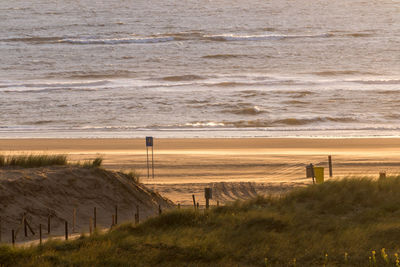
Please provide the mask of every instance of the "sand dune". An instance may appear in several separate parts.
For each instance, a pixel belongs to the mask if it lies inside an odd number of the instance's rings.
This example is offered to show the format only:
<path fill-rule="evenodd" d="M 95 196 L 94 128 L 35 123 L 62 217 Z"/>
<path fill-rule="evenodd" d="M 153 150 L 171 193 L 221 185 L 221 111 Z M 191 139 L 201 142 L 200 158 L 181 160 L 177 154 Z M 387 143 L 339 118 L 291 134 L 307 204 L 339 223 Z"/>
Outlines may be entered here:
<path fill-rule="evenodd" d="M 97 225 L 101 228 L 109 228 L 112 223 L 112 216 L 115 212 L 115 205 L 118 205 L 118 222 L 133 221 L 136 205 L 140 205 L 140 218 L 143 219 L 158 214 L 158 205 L 165 209 L 171 207 L 172 203 L 159 195 L 149 190 L 144 186 L 133 182 L 126 174 L 95 168 L 86 168 L 74 166 L 59 166 L 55 167 L 35 168 L 26 169 L 22 168 L 0 168 L 0 192 L 1 204 L 0 208 L 2 232 L 2 241 L 11 242 L 11 229 L 15 229 L 17 233 L 17 241 L 25 241 L 31 239 L 38 238 L 39 223 L 43 225 L 43 233 L 47 233 L 47 217 L 51 214 L 52 235 L 62 235 L 64 231 L 64 222 L 68 220 L 70 234 L 72 231 L 73 209 L 77 208 L 75 233 L 88 232 L 90 219 L 93 215 L 93 208 L 97 208 Z M 20 224 L 25 212 L 28 221 L 36 235 L 29 234 L 28 238 L 24 238 L 24 230 Z"/>
<path fill-rule="evenodd" d="M 332 154 L 333 162 L 333 178 L 328 177 L 328 171 L 324 172 L 327 180 L 341 178 L 346 176 L 359 175 L 373 177 L 378 177 L 380 171 L 385 171 L 389 174 L 400 174 L 400 139 L 396 138 L 315 139 L 285 138 L 279 139 L 275 138 L 205 139 L 154 139 L 155 178 L 147 179 L 146 156 L 146 151 L 144 139 L 0 139 L 0 154 L 41 152 L 52 153 L 67 153 L 69 160 L 74 161 L 94 158 L 101 154 L 104 159 L 103 164 L 104 168 L 117 171 L 122 170 L 135 170 L 141 173 L 141 182 L 177 203 L 192 205 L 191 195 L 195 194 L 200 203 L 204 205 L 204 187 L 213 187 L 217 198 L 212 200 L 212 205 L 217 200 L 223 202 L 240 199 L 254 195 L 254 191 L 258 194 L 273 194 L 283 192 L 288 188 L 310 184 L 312 180 L 305 178 L 305 166 L 310 163 L 328 168 L 327 156 Z"/>

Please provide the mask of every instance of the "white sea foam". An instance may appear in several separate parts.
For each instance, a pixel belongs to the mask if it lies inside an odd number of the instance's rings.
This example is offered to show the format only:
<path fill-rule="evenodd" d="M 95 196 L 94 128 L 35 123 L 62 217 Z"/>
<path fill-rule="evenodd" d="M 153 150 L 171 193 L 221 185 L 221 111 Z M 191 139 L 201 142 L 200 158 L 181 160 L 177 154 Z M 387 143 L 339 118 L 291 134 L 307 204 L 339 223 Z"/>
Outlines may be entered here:
<path fill-rule="evenodd" d="M 232 34 L 210 35 L 206 35 L 205 38 L 206 38 L 217 41 L 255 41 L 276 40 L 304 38 L 327 38 L 332 36 L 332 34 L 330 34 L 324 33 L 326 34 L 308 35 L 274 35 L 270 34 L 266 35 L 242 35 Z"/>

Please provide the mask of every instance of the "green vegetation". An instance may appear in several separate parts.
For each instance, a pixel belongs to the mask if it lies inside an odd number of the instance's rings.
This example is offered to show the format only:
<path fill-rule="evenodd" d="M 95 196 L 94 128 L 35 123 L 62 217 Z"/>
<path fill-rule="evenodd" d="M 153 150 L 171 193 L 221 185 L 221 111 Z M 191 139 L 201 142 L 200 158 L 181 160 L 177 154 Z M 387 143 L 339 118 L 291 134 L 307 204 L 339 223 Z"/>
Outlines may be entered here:
<path fill-rule="evenodd" d="M 95 159 L 91 160 L 85 160 L 83 163 L 79 162 L 78 161 L 77 165 L 80 166 L 87 168 L 97 168 L 101 166 L 103 160 L 102 157 L 96 157 Z"/>
<path fill-rule="evenodd" d="M 32 154 L 28 155 L 10 155 L 8 156 L 0 155 L 0 167 L 12 166 L 15 167 L 15 166 L 27 168 L 39 167 L 57 165 L 67 165 L 67 155 L 61 154 L 54 155 L 40 154 Z"/>
<path fill-rule="evenodd" d="M 135 170 L 131 170 L 127 172 L 122 172 L 126 175 L 136 183 L 140 183 L 140 178 L 141 174 L 137 171 Z"/>
<path fill-rule="evenodd" d="M 106 234 L 96 234 L 73 241 L 49 241 L 41 247 L 22 248 L 0 247 L 0 263 L 5 265 L 28 266 L 214 266 L 399 266 L 400 240 L 400 177 L 391 177 L 375 181 L 360 178 L 348 179 L 297 189 L 281 197 L 261 197 L 245 202 L 237 202 L 227 206 L 214 208 L 209 211 L 186 209 L 174 210 L 135 226 L 131 224 L 125 224 L 115 228 Z"/>
<path fill-rule="evenodd" d="M 0 155 L 0 167 L 17 167 L 30 168 L 50 166 L 59 165 L 68 165 L 67 155 L 63 154 L 57 154 L 53 155 L 49 154 L 30 154 L 28 155 L 7 155 L 9 156 Z M 84 167 L 95 168 L 100 167 L 103 161 L 102 157 L 97 157 L 92 160 L 85 160 L 83 163 L 79 162 L 76 165 Z"/>

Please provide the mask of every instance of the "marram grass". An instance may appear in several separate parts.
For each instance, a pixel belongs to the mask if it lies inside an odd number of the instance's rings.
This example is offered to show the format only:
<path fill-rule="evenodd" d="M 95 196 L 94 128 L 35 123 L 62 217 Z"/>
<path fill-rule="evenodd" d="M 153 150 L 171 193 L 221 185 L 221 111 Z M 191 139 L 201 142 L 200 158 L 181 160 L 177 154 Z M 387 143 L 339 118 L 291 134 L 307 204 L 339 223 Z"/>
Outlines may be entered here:
<path fill-rule="evenodd" d="M 49 241 L 41 247 L 22 248 L 0 247 L 0 262 L 6 266 L 245 266 L 399 266 L 400 242 L 400 177 L 390 177 L 382 180 L 372 180 L 364 178 L 356 178 L 333 181 L 298 189 L 280 197 L 260 197 L 244 202 L 236 202 L 230 205 L 213 208 L 207 212 L 189 209 L 173 210 L 135 226 L 128 223 L 120 226 L 105 234 L 97 234 L 72 241 Z"/>
<path fill-rule="evenodd" d="M 23 154 L 21 155 L 0 155 L 0 167 L 17 167 L 30 168 L 51 166 L 60 165 L 67 165 L 69 164 L 67 155 L 63 154 L 29 154 L 25 155 Z M 103 157 L 97 157 L 92 160 L 86 160 L 82 162 L 77 162 L 77 166 L 93 168 L 101 167 L 103 161 Z"/>
<path fill-rule="evenodd" d="M 56 155 L 48 154 L 31 154 L 27 155 L 9 155 L 5 156 L 0 154 L 0 167 L 4 167 L 8 166 L 13 167 L 21 167 L 28 168 L 48 166 L 59 165 L 67 165 L 67 155 L 63 154 L 54 154 Z"/>
<path fill-rule="evenodd" d="M 79 161 L 77 164 L 79 166 L 87 168 L 96 168 L 100 167 L 103 161 L 103 158 L 101 157 L 96 157 L 95 159 L 91 160 L 86 160 L 82 162 Z"/>

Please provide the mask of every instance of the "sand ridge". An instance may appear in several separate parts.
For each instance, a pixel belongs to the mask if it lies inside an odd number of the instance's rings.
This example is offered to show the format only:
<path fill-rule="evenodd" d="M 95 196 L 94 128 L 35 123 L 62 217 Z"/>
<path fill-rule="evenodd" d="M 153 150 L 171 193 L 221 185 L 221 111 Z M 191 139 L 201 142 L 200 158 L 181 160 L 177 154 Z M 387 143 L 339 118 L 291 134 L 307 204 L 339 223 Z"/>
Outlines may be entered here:
<path fill-rule="evenodd" d="M 97 211 L 97 227 L 102 228 L 109 228 L 112 223 L 112 216 L 115 212 L 115 205 L 118 206 L 118 222 L 133 221 L 137 204 L 140 208 L 140 219 L 143 220 L 147 217 L 157 215 L 159 205 L 164 209 L 172 207 L 172 202 L 149 190 L 145 186 L 136 183 L 125 174 L 97 168 L 86 168 L 75 166 L 57 166 L 53 167 L 31 168 L 0 168 L 0 190 L 1 204 L 0 208 L 2 228 L 2 241 L 11 242 L 11 229 L 18 230 L 17 241 L 22 241 L 38 238 L 39 223 L 43 225 L 43 233 L 47 233 L 47 217 L 51 214 L 52 235 L 62 235 L 64 231 L 64 222 L 68 221 L 70 234 L 72 234 L 73 209 L 76 208 L 76 222 L 75 233 L 89 232 L 89 224 L 95 206 Z M 25 212 L 27 219 L 36 234 L 25 238 L 20 224 Z"/>

